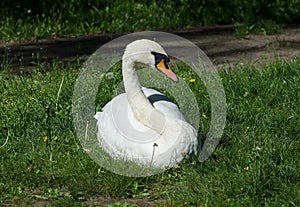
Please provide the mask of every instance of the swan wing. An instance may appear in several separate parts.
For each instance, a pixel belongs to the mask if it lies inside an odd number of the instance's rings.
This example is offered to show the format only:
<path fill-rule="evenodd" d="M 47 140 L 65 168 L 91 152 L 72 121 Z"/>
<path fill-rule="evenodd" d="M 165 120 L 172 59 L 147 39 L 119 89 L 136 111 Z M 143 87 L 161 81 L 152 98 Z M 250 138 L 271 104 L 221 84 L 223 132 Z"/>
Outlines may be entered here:
<path fill-rule="evenodd" d="M 152 155 L 153 142 L 160 136 L 157 132 L 137 121 L 134 117 L 126 96 L 126 94 L 120 94 L 112 99 L 110 102 L 105 105 L 101 112 L 97 112 L 94 117 L 98 120 L 97 123 L 97 128 L 98 130 L 97 135 L 100 146 L 113 157 L 123 159 L 126 154 L 127 159 L 132 159 L 142 157 L 148 157 Z"/>
<path fill-rule="evenodd" d="M 161 135 L 139 122 L 134 118 L 133 113 L 127 99 L 126 94 L 120 94 L 112 99 L 103 109 L 94 116 L 98 120 L 97 125 L 98 131 L 97 136 L 100 146 L 111 156 L 116 159 L 130 160 L 143 165 L 150 165 L 157 167 L 173 167 L 185 157 L 195 151 L 197 143 L 197 132 L 192 126 L 183 119 L 183 116 L 176 104 L 165 100 L 165 98 L 155 101 L 153 104 L 156 108 L 166 115 L 167 119 L 164 133 Z M 163 94 L 153 89 L 143 89 L 145 95 L 149 97 L 154 94 L 163 95 Z M 154 144 L 157 146 L 153 152 Z"/>
<path fill-rule="evenodd" d="M 148 88 L 143 87 L 142 90 L 145 95 L 154 107 L 155 108 L 168 117 L 172 118 L 173 119 L 177 119 L 185 121 L 184 117 L 179 108 L 175 103 L 171 101 L 168 97 L 154 89 Z"/>

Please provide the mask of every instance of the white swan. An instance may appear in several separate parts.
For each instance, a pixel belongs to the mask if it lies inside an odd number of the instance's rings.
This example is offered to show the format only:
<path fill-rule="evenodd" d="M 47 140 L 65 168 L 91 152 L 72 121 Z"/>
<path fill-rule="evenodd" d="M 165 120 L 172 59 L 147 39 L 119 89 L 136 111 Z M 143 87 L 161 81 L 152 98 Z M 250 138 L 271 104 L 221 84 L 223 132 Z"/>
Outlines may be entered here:
<path fill-rule="evenodd" d="M 122 58 L 122 71 L 124 84 L 126 93 L 121 94 L 113 98 L 102 110 L 102 112 L 97 112 L 95 116 L 97 120 L 98 133 L 97 136 L 101 147 L 114 158 L 130 161 L 147 166 L 152 166 L 162 168 L 173 167 L 185 157 L 189 155 L 197 153 L 197 133 L 193 126 L 186 122 L 177 105 L 173 103 L 165 96 L 157 91 L 152 89 L 142 88 L 139 81 L 137 70 L 139 65 L 145 65 L 157 70 L 168 76 L 172 80 L 177 82 L 178 78 L 172 71 L 168 64 L 169 59 L 165 51 L 157 42 L 144 39 L 142 40 L 137 40 L 127 45 L 126 49 Z"/>

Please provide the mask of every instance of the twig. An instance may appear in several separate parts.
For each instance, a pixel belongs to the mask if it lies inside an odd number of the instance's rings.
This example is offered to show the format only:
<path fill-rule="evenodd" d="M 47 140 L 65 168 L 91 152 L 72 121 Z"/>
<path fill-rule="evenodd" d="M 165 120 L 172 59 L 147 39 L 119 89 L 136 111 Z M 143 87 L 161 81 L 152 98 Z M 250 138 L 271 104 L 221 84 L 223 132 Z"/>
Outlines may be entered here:
<path fill-rule="evenodd" d="M 58 102 L 61 91 L 62 86 L 64 81 L 64 75 L 62 78 L 62 81 L 61 81 L 59 89 L 57 94 L 56 105 L 56 111 L 58 107 Z"/>
<path fill-rule="evenodd" d="M 84 141 L 84 145 L 86 145 L 87 140 L 88 136 L 88 129 L 89 123 L 87 120 L 86 124 L 85 137 Z"/>
<path fill-rule="evenodd" d="M 155 151 L 155 147 L 159 146 L 157 145 L 159 144 L 155 143 L 153 145 L 153 150 L 151 160 L 149 167 L 150 169 L 152 167 L 154 156 Z"/>

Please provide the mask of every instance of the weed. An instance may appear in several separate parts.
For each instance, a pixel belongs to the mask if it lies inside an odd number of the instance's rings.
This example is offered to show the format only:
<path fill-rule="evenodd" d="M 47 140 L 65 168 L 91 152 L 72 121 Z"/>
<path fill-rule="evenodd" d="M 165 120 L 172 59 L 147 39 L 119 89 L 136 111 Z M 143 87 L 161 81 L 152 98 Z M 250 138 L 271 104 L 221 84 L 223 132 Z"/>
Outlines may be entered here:
<path fill-rule="evenodd" d="M 235 36 L 241 38 L 246 36 L 250 34 L 257 34 L 268 35 L 277 33 L 281 32 L 281 27 L 273 21 L 269 20 L 262 20 L 260 21 L 252 24 L 250 23 L 242 25 L 237 25 L 235 28 Z"/>

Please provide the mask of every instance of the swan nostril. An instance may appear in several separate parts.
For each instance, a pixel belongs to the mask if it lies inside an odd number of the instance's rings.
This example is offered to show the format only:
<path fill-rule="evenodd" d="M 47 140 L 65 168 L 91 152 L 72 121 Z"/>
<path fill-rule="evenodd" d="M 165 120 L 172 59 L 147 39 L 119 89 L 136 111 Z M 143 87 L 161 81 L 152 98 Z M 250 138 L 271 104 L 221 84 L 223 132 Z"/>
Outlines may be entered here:
<path fill-rule="evenodd" d="M 170 68 L 168 64 L 167 65 L 167 61 L 164 61 L 165 68 L 169 70 Z"/>

